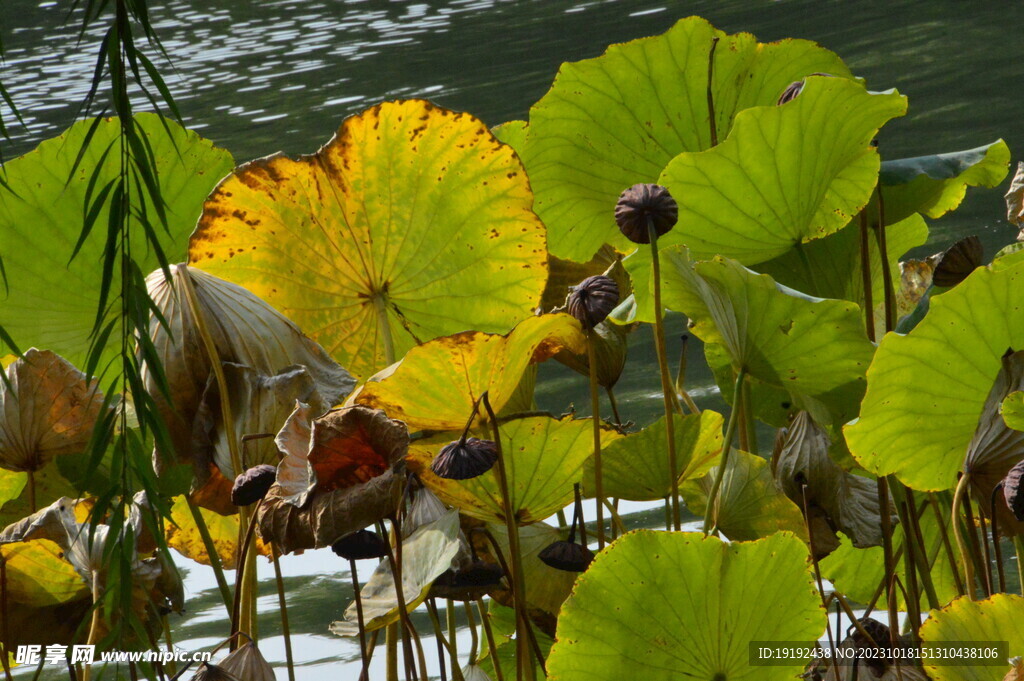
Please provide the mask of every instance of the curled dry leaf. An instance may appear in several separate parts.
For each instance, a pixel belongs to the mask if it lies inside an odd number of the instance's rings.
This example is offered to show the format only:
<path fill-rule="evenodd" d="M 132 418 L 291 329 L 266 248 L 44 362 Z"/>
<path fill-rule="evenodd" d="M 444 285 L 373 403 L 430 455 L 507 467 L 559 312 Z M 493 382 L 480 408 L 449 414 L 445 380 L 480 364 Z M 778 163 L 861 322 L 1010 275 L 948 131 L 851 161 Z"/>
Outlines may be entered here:
<path fill-rule="evenodd" d="M 225 672 L 242 681 L 275 681 L 276 678 L 273 669 L 253 642 L 251 640 L 240 646 L 221 660 L 218 666 Z"/>
<path fill-rule="evenodd" d="M 1010 223 L 1022 228 L 1021 234 L 1018 235 L 1018 240 L 1024 240 L 1024 161 L 1018 163 L 1017 170 L 1005 195 L 1007 210 L 1007 219 Z"/>
<path fill-rule="evenodd" d="M 983 513 L 988 517 L 991 513 L 991 501 L 996 485 L 1003 480 L 1012 467 L 1024 458 L 1024 433 L 1008 427 L 1001 413 L 1001 407 L 1004 399 L 1013 392 L 1024 389 L 1024 351 L 1008 352 L 1002 356 L 1002 366 L 992 386 L 979 419 L 976 431 L 968 447 L 963 466 L 964 473 L 969 475 L 970 488 Z M 1005 503 L 996 503 L 996 510 L 1000 534 L 1004 536 L 1021 534 L 1024 530 L 1024 524 L 1016 519 Z"/>
<path fill-rule="evenodd" d="M 277 437 L 285 456 L 278 469 L 278 480 L 271 488 L 258 510 L 259 533 L 285 553 L 299 550 L 329 546 L 342 537 L 385 518 L 396 510 L 400 499 L 409 438 L 405 424 L 388 418 L 382 411 L 359 406 L 337 409 L 310 421 L 308 406 L 299 404 Z M 306 446 L 302 447 L 302 435 L 308 431 Z"/>
<path fill-rule="evenodd" d="M 339 403 L 354 387 L 355 380 L 317 344 L 305 336 L 298 327 L 246 289 L 185 265 L 172 266 L 169 281 L 160 269 L 147 276 L 147 291 L 167 323 L 166 329 L 155 318 L 150 321 L 150 332 L 170 390 L 173 406 L 164 399 L 155 376 L 147 369 L 144 378 L 146 388 L 158 404 L 180 460 L 193 459 L 193 424 L 211 377 L 211 365 L 186 295 L 184 276 L 190 277 L 196 300 L 221 361 L 246 366 L 265 380 L 297 365 L 304 367 L 320 396 L 327 405 Z M 246 382 L 258 379 L 239 377 L 238 389 L 243 392 Z M 232 402 L 240 397 L 232 394 Z"/>
<path fill-rule="evenodd" d="M 836 529 L 849 536 L 855 547 L 862 548 L 881 545 L 883 540 L 877 487 L 874 481 L 845 471 L 829 455 L 830 439 L 827 432 L 812 420 L 808 412 L 800 412 L 794 419 L 778 453 L 774 458 L 774 477 L 777 486 L 800 508 L 804 506 L 802 484 L 806 484 L 808 512 L 812 518 L 823 514 L 828 524 L 812 523 L 812 531 L 831 532 L 831 537 L 818 534 L 814 537 L 816 544 L 821 540 L 834 542 Z M 893 527 L 899 522 L 897 516 L 891 512 L 890 522 Z"/>
<path fill-rule="evenodd" d="M 56 456 L 84 452 L 103 407 L 103 397 L 96 382 L 89 382 L 84 374 L 58 355 L 50 351 L 31 348 L 7 367 L 7 382 L 0 382 L 0 467 L 15 471 L 28 472 L 38 471 Z"/>

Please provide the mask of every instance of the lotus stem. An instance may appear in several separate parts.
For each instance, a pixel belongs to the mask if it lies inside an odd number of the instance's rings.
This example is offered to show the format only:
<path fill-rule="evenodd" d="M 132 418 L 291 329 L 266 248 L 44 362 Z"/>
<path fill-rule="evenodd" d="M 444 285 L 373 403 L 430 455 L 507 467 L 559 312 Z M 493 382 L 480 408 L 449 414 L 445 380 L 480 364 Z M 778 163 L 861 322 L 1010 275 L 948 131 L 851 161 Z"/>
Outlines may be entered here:
<path fill-rule="evenodd" d="M 690 412 L 698 415 L 701 411 L 686 390 L 685 387 L 687 367 L 687 351 L 689 340 L 688 334 L 681 334 L 681 344 L 680 359 L 674 386 L 677 394 Z"/>
<path fill-rule="evenodd" d="M 378 327 L 384 347 L 385 356 L 388 366 L 392 365 L 396 360 L 396 356 L 393 339 L 388 318 L 385 298 L 383 294 L 378 293 L 373 296 L 374 305 L 377 311 Z"/>
<path fill-rule="evenodd" d="M 759 449 L 757 440 L 756 423 L 753 406 L 751 383 L 746 381 L 743 386 L 743 411 L 744 421 L 743 425 L 747 433 L 747 452 L 755 455 L 759 455 Z"/>
<path fill-rule="evenodd" d="M 921 622 L 920 603 L 920 592 L 917 579 L 917 564 L 918 552 L 911 528 L 907 522 L 907 511 L 905 502 L 899 500 L 896 505 L 899 517 L 904 526 L 904 544 L 905 548 L 904 569 L 908 599 L 905 603 L 906 607 L 908 620 L 915 639 L 917 638 Z"/>
<path fill-rule="evenodd" d="M 492 629 L 487 612 L 485 611 L 483 598 L 477 599 L 477 607 L 485 633 L 488 646 L 488 650 L 492 663 L 497 681 L 504 681 L 504 679 L 497 653 L 497 648 Z"/>
<path fill-rule="evenodd" d="M 234 600 L 232 608 L 231 629 L 232 640 L 230 649 L 234 650 L 237 644 L 237 633 L 242 632 L 251 638 L 251 633 L 243 629 L 243 625 L 248 625 L 245 621 L 245 604 L 247 600 L 245 581 L 250 568 L 248 558 L 256 523 L 254 513 L 247 526 L 244 538 L 239 550 L 239 556 L 236 568 L 236 580 Z"/>
<path fill-rule="evenodd" d="M 870 341 L 875 342 L 876 338 L 874 318 L 873 292 L 867 218 L 862 210 L 859 215 L 860 239 L 860 255 L 862 282 L 864 301 L 865 323 L 866 333 Z"/>
<path fill-rule="evenodd" d="M 370 635 L 370 639 L 367 648 L 367 656 L 366 667 L 368 668 L 373 656 L 379 638 L 380 630 L 374 630 Z M 368 676 L 368 671 L 364 670 L 360 675 L 359 681 L 369 681 Z"/>
<path fill-rule="evenodd" d="M 877 189 L 878 203 L 878 222 L 876 234 L 878 245 L 883 277 L 883 285 L 886 332 L 892 331 L 895 327 L 896 322 L 895 315 L 895 294 L 893 286 L 891 267 L 887 254 L 887 247 L 884 200 L 880 184 Z"/>
<path fill-rule="evenodd" d="M 278 595 L 282 628 L 288 671 L 289 681 L 295 681 L 293 652 L 291 643 L 290 630 L 285 597 L 285 592 L 282 574 L 279 561 L 280 555 L 276 548 L 272 546 L 272 557 L 275 574 L 275 579 Z M 365 655 L 365 642 L 361 641 L 363 644 L 361 652 Z M 362 639 L 363 632 L 360 625 L 360 634 Z"/>
<path fill-rule="evenodd" d="M 673 521 L 673 528 L 677 531 L 681 531 L 681 521 L 678 486 L 678 466 L 674 433 L 674 392 L 670 378 L 665 345 L 659 252 L 657 245 L 657 233 L 652 219 L 648 217 L 647 221 L 648 235 L 650 241 L 652 260 L 652 269 L 654 285 L 655 344 L 658 357 L 664 401 L 664 405 L 671 486 L 671 506 Z"/>
<path fill-rule="evenodd" d="M 458 658 L 457 631 L 457 624 L 454 600 L 449 597 L 446 601 L 446 621 L 448 629 L 448 637 L 450 644 L 449 652 L 450 654 L 450 660 L 453 671 L 457 669 L 461 670 Z"/>
<path fill-rule="evenodd" d="M 502 495 L 503 513 L 509 538 L 509 555 L 512 571 L 512 589 L 516 613 L 517 681 L 522 681 L 524 674 L 527 681 L 534 681 L 535 677 L 534 668 L 527 649 L 528 612 L 525 597 L 525 580 L 523 572 L 518 526 L 512 512 L 506 464 L 496 417 L 489 400 L 488 392 L 482 394 L 482 401 L 488 415 L 497 451 L 496 471 L 499 485 Z"/>
<path fill-rule="evenodd" d="M 605 388 L 616 424 L 620 426 L 622 425 L 622 421 L 613 389 L 610 386 Z"/>
<path fill-rule="evenodd" d="M 468 660 L 468 665 L 475 665 L 477 661 L 478 647 L 479 641 L 476 623 L 470 605 L 470 601 L 463 601 L 463 605 L 471 635 L 471 645 Z"/>
<path fill-rule="evenodd" d="M 964 473 L 960 478 L 954 495 L 951 518 L 954 534 L 960 555 L 964 566 L 966 594 L 972 601 L 975 597 L 975 578 L 972 559 L 968 556 L 968 551 L 960 523 L 960 509 L 963 497 L 968 488 L 970 473 Z"/>
<path fill-rule="evenodd" d="M 405 660 L 407 677 L 411 678 L 416 675 L 413 666 L 415 665 L 411 639 L 412 625 L 410 621 L 404 594 L 404 584 L 401 571 L 402 543 L 400 525 L 396 514 L 391 517 L 392 529 L 392 537 L 395 542 L 395 550 L 392 549 L 390 541 L 386 541 L 387 557 L 392 568 L 392 575 L 395 587 L 398 604 L 399 616 L 403 630 L 402 642 L 403 646 L 403 656 Z"/>
<path fill-rule="evenodd" d="M 998 529 L 997 506 L 997 495 L 1001 492 L 1003 485 L 1000 481 L 993 490 L 990 500 L 991 535 L 998 579 L 998 588 L 999 592 L 1005 592 L 1006 588 L 1005 583 L 1005 573 L 1003 563 L 1001 546 L 999 540 Z"/>
<path fill-rule="evenodd" d="M 444 637 L 437 612 L 435 600 L 432 596 L 431 598 L 426 599 L 425 603 L 427 611 L 434 629 L 439 667 L 441 681 L 447 681 L 447 677 L 446 664 L 445 660 L 446 656 L 445 652 L 448 648 L 448 644 Z"/>
<path fill-rule="evenodd" d="M 978 517 L 980 525 L 980 541 L 983 551 L 983 557 L 985 565 L 985 570 L 983 571 L 984 583 L 986 590 L 986 597 L 992 596 L 993 592 L 993 580 L 991 570 L 991 558 L 988 540 L 988 532 L 984 514 L 979 507 Z"/>
<path fill-rule="evenodd" d="M 916 507 L 916 502 L 912 501 L 907 505 L 910 512 L 911 527 L 917 548 L 914 554 L 917 561 L 917 567 L 929 601 L 929 608 L 938 609 L 942 604 L 939 600 L 931 575 L 931 563 L 938 558 L 937 554 L 933 559 L 928 556 L 919 520 L 920 512 Z M 911 500 L 915 499 L 912 491 L 904 487 L 904 492 Z M 924 504 L 929 503 L 924 500 Z"/>
<path fill-rule="evenodd" d="M 949 536 L 944 515 L 940 509 L 937 495 L 933 492 L 927 492 L 928 500 L 936 519 L 942 541 L 944 551 L 947 557 L 954 580 L 958 594 L 965 594 L 964 586 L 961 580 L 960 573 Z"/>
<path fill-rule="evenodd" d="M 597 529 L 598 551 L 605 547 L 605 532 L 603 507 L 605 499 L 603 488 L 602 462 L 601 455 L 600 404 L 599 399 L 597 369 L 597 358 L 595 348 L 594 332 L 590 331 L 587 335 L 588 360 L 591 404 L 593 427 L 593 457 L 595 473 L 595 490 L 597 505 Z"/>
<path fill-rule="evenodd" d="M 91 571 L 91 588 L 93 603 L 93 607 L 91 621 L 86 643 L 88 645 L 95 645 L 98 637 L 100 618 L 100 572 L 95 569 Z M 89 681 L 92 665 L 88 664 L 83 667 L 83 681 Z"/>
<path fill-rule="evenodd" d="M 963 503 L 966 522 L 968 548 L 971 556 L 974 561 L 975 575 L 983 575 L 987 569 L 984 561 L 976 532 L 976 524 L 972 508 L 969 491 L 964 493 Z M 984 581 L 982 577 L 978 577 L 978 581 L 984 586 Z"/>
<path fill-rule="evenodd" d="M 888 480 L 883 476 L 879 476 L 876 480 L 876 486 L 878 497 L 879 510 L 882 532 L 884 567 L 884 580 L 889 624 L 890 630 L 898 632 L 899 628 L 898 614 L 894 607 L 888 607 L 894 600 L 895 596 L 892 590 L 892 585 L 895 578 L 896 560 L 893 554 L 891 519 L 889 512 L 890 502 Z"/>
<path fill-rule="evenodd" d="M 30 514 L 37 512 L 36 490 L 34 474 L 34 470 L 29 470 L 27 473 L 27 481 L 26 485 L 28 492 L 28 497 Z"/>
<path fill-rule="evenodd" d="M 739 415 L 743 394 L 742 390 L 746 373 L 745 368 L 741 368 L 737 373 L 734 385 L 734 403 L 729 419 L 723 441 L 722 456 L 706 505 L 703 529 L 705 535 L 710 534 L 712 529 L 712 520 L 714 516 L 714 507 L 728 464 L 729 456 L 739 420 Z"/>
<path fill-rule="evenodd" d="M 9 644 L 10 640 L 8 610 L 6 559 L 0 550 L 0 619 L 0 633 L 3 639 L 1 662 L 4 670 L 6 681 L 12 681 L 13 678 L 9 662 Z"/>
<path fill-rule="evenodd" d="M 828 606 L 814 543 L 814 536 L 810 526 L 807 493 L 807 485 L 802 483 L 801 488 L 803 518 L 807 533 L 811 559 L 819 594 L 824 608 L 827 614 Z M 826 629 L 831 653 L 827 658 L 831 660 L 836 680 L 841 678 L 836 659 L 836 645 L 830 620 L 826 617 Z"/>
<path fill-rule="evenodd" d="M 368 676 L 368 661 L 365 622 L 359 584 L 356 561 L 353 559 L 349 559 L 350 571 L 350 576 L 353 584 L 357 615 L 357 621 L 359 632 L 359 637 L 361 660 L 362 663 L 361 676 Z"/>
<path fill-rule="evenodd" d="M 666 531 L 672 531 L 673 528 L 672 523 L 671 504 L 669 495 L 663 498 L 664 503 L 665 521 L 665 527 Z"/>
<path fill-rule="evenodd" d="M 161 617 L 162 622 L 161 622 L 166 644 L 166 651 L 173 654 L 174 649 L 171 631 L 170 628 L 169 619 L 166 614 Z M 173 658 L 168 661 L 168 671 L 172 676 L 176 674 L 176 664 Z M 162 669 L 161 669 L 161 673 L 163 676 Z"/>
<path fill-rule="evenodd" d="M 603 502 L 609 511 L 611 517 L 612 525 L 613 539 L 622 534 L 626 533 L 625 526 L 614 505 L 610 503 L 606 498 Z"/>
<path fill-rule="evenodd" d="M 219 591 L 229 616 L 231 616 L 233 598 L 224 573 L 221 559 L 204 518 L 188 494 L 185 494 L 185 500 L 201 538 L 206 552 L 215 575 Z"/>
<path fill-rule="evenodd" d="M 1017 567 L 1019 583 L 1019 590 L 1022 596 L 1024 596 L 1024 542 L 1019 535 L 1014 535 L 1013 540 L 1017 562 Z"/>
<path fill-rule="evenodd" d="M 712 40 L 708 58 L 707 81 L 707 86 L 706 90 L 709 115 L 710 138 L 712 146 L 717 146 L 718 141 L 715 111 L 713 93 L 713 80 L 714 58 L 716 48 L 720 38 L 716 35 Z"/>

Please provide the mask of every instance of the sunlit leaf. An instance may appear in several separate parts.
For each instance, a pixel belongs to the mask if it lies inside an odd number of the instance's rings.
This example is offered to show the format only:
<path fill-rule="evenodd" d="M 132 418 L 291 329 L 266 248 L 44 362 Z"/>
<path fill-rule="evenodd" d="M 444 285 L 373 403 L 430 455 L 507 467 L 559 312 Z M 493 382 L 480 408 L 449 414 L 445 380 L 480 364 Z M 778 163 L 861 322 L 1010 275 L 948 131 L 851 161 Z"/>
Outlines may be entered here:
<path fill-rule="evenodd" d="M 498 414 L 515 393 L 523 374 L 531 364 L 545 360 L 564 349 L 579 353 L 585 352 L 585 339 L 578 322 L 566 313 L 527 318 L 505 336 L 469 331 L 435 340 L 414 348 L 396 365 L 371 378 L 352 398 L 356 403 L 383 410 L 391 417 L 404 421 L 411 429 L 450 430 L 462 429 L 469 417 L 478 398 L 486 391 L 493 408 Z"/>
<path fill-rule="evenodd" d="M 8 598 L 19 603 L 36 607 L 67 603 L 84 598 L 91 598 L 89 587 L 67 561 L 63 560 L 63 552 L 57 544 L 49 540 L 40 539 L 31 541 L 7 544 L 1 547 L 6 573 Z"/>
<path fill-rule="evenodd" d="M 889 334 L 882 340 L 868 373 L 868 387 L 857 423 L 845 427 L 846 438 L 852 454 L 865 469 L 877 475 L 895 474 L 910 487 L 921 490 L 944 490 L 953 486 L 985 403 L 1001 367 L 1001 357 L 1008 348 L 1024 348 L 1024 312 L 1018 302 L 1024 275 L 1024 264 L 999 269 L 979 268 L 958 286 L 932 299 L 929 314 L 907 335 Z"/>
<path fill-rule="evenodd" d="M 1005 198 L 1007 209 L 1007 219 L 1010 223 L 1024 228 L 1024 162 L 1019 162 L 1010 186 L 1005 194 Z"/>
<path fill-rule="evenodd" d="M 396 359 L 421 342 L 472 328 L 489 332 L 503 332 L 534 311 L 545 283 L 547 259 L 543 226 L 532 210 L 533 196 L 520 161 L 511 148 L 498 142 L 478 119 L 418 100 L 383 103 L 345 121 L 333 139 L 315 154 L 293 160 L 279 154 L 242 165 L 213 192 L 189 246 L 191 264 L 244 286 L 285 314 L 357 376 L 366 377 L 388 365 L 386 335 L 390 337 Z"/>
<path fill-rule="evenodd" d="M 1008 667 L 992 665 L 989 660 L 959 659 L 955 665 L 938 664 L 940 653 L 965 647 L 970 649 L 1000 641 L 1008 642 L 1010 658 L 1024 655 L 1024 622 L 1019 615 L 1024 609 L 1024 598 L 1014 594 L 996 594 L 984 600 L 974 601 L 967 597 L 960 597 L 940 610 L 932 611 L 920 630 L 925 671 L 933 681 L 1003 681 Z"/>
<path fill-rule="evenodd" d="M 1003 401 L 1001 405 L 1001 413 L 1007 426 L 1019 431 L 1024 431 L 1024 391 L 1013 391 Z"/>
<path fill-rule="evenodd" d="M 190 511 L 184 496 L 174 498 L 171 510 L 170 522 L 166 523 L 166 539 L 168 546 L 176 550 L 184 556 L 204 565 L 212 565 L 198 528 Z M 223 568 L 228 570 L 235 569 L 235 561 L 237 554 L 239 530 L 239 518 L 238 514 L 226 516 L 203 508 L 198 508 L 208 529 Z M 270 557 L 270 547 L 257 535 L 253 541 L 252 548 L 258 551 L 260 555 Z"/>
<path fill-rule="evenodd" d="M 3 262 L 10 290 L 0 309 L 0 323 L 22 347 L 33 345 L 55 351 L 84 369 L 89 333 L 93 329 L 103 274 L 102 262 L 106 239 L 105 228 L 110 205 L 103 206 L 96 215 L 96 227 L 69 264 L 86 213 L 92 204 L 86 201 L 91 181 L 94 187 L 92 202 L 98 200 L 99 189 L 120 177 L 120 125 L 115 118 L 100 121 L 73 177 L 68 177 L 93 121 L 79 121 L 60 137 L 43 142 L 33 151 L 4 165 L 5 178 L 12 191 L 0 191 L 0 228 L 6 245 L 17 243 L 17 248 L 3 248 Z M 184 260 L 186 240 L 202 210 L 202 202 L 213 187 L 234 165 L 229 153 L 175 123 L 151 114 L 140 114 L 135 118 L 136 127 L 152 150 L 161 196 L 165 200 L 168 232 L 158 228 L 154 231 L 169 262 Z M 130 179 L 132 211 L 156 215 L 146 192 Z M 153 251 L 139 246 L 132 252 L 143 272 L 156 268 L 159 260 Z M 111 335 L 100 368 L 120 350 L 120 339 Z M 120 272 L 114 267 L 111 291 L 121 291 Z M 121 311 L 116 304 L 103 316 L 103 326 Z"/>
<path fill-rule="evenodd" d="M 608 497 L 639 501 L 663 499 L 673 491 L 668 458 L 666 425 L 663 417 L 640 431 L 614 441 L 602 449 L 602 473 L 604 494 Z M 723 416 L 713 411 L 705 410 L 700 414 L 691 414 L 674 420 L 676 446 L 678 482 L 700 477 L 707 473 L 718 460 L 722 447 Z M 592 495 L 594 488 L 592 460 L 587 463 L 585 489 Z"/>
<path fill-rule="evenodd" d="M 515 518 L 519 524 L 529 524 L 546 518 L 573 502 L 573 484 L 582 481 L 585 463 L 593 454 L 593 428 L 591 419 L 556 419 L 548 417 L 532 417 L 510 421 L 501 425 L 502 445 L 511 498 L 509 502 Z M 489 522 L 504 522 L 502 497 L 494 468 L 478 477 L 460 481 L 440 478 L 430 470 L 430 465 L 440 449 L 453 440 L 451 434 L 415 441 L 410 448 L 409 465 L 425 485 L 433 491 L 445 502 L 460 509 L 464 514 Z M 602 428 L 602 446 L 606 446 L 621 436 L 609 428 Z"/>
<path fill-rule="evenodd" d="M 537 210 L 549 228 L 549 250 L 559 257 L 585 262 L 606 242 L 625 252 L 635 247 L 617 231 L 611 211 L 620 192 L 638 182 L 654 182 L 671 160 L 683 151 L 700 151 L 712 146 L 707 91 L 709 54 L 715 37 L 720 41 L 715 51 L 712 91 L 718 140 L 725 140 L 739 111 L 757 105 L 773 105 L 787 85 L 812 73 L 825 72 L 848 78 L 850 72 L 836 55 L 808 41 L 790 40 L 760 45 L 751 34 L 726 35 L 698 17 L 682 19 L 663 35 L 611 46 L 601 57 L 563 65 L 550 91 L 532 107 L 522 154 L 537 197 Z"/>
<path fill-rule="evenodd" d="M 624 535 L 599 554 L 592 565 L 579 579 L 559 618 L 557 636 L 548 661 L 549 675 L 562 681 L 597 681 L 642 678 L 648 681 L 674 681 L 681 678 L 772 681 L 790 679 L 802 670 L 803 661 L 781 666 L 750 666 L 749 643 L 756 640 L 815 641 L 825 628 L 825 614 L 813 585 L 806 547 L 795 537 L 785 532 L 751 543 L 727 543 L 695 533 L 670 533 L 641 530 Z"/>

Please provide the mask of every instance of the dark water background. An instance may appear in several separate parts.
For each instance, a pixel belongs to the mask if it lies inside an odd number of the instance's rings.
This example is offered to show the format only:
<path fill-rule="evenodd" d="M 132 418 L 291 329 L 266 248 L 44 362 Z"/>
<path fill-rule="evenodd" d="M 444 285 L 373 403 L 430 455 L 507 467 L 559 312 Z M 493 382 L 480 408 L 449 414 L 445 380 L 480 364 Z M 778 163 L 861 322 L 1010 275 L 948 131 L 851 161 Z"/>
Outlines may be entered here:
<path fill-rule="evenodd" d="M 383 99 L 426 97 L 446 107 L 473 113 L 491 125 L 527 116 L 530 105 L 545 93 L 561 63 L 599 55 L 608 44 L 664 32 L 678 19 L 696 13 L 727 32 L 750 31 L 763 41 L 792 37 L 811 39 L 837 52 L 875 90 L 894 87 L 910 97 L 910 114 L 887 125 L 880 138 L 883 157 L 894 158 L 975 147 L 1003 137 L 1015 153 L 1024 148 L 1024 118 L 1020 107 L 1024 68 L 1020 31 L 1024 23 L 1024 2 L 733 0 L 723 2 L 579 1 L 560 0 L 387 2 L 370 0 L 150 0 L 150 10 L 173 65 L 158 61 L 188 125 L 232 152 L 238 162 L 280 151 L 310 153 L 328 140 L 343 118 Z M 6 159 L 24 152 L 69 126 L 88 87 L 100 31 L 92 30 L 77 44 L 78 13 L 67 16 L 68 3 L 0 0 L 0 29 L 6 54 L 0 76 L 25 116 L 26 126 L 11 125 L 12 140 L 0 142 Z M 284 560 L 290 615 L 301 679 L 354 679 L 357 647 L 326 632 L 352 597 L 347 573 L 329 552 L 320 551 Z M 957 213 L 931 223 L 933 237 L 923 253 L 937 251 L 965 234 L 979 234 L 989 256 L 1013 239 L 1017 231 L 1005 222 L 1001 190 L 974 191 Z M 175 626 L 176 641 L 190 651 L 216 644 L 225 629 L 223 608 L 219 606 L 208 570 L 192 564 L 188 582 L 190 615 Z M 649 330 L 635 334 L 626 373 L 617 389 L 625 416 L 646 423 L 660 410 L 657 372 Z M 585 414 L 587 402 L 584 380 L 557 366 L 545 368 L 539 402 L 557 413 L 573 403 Z M 261 564 L 260 622 L 264 652 L 276 662 L 283 659 L 271 570 Z M 690 387 L 704 405 L 720 403 L 708 371 L 690 371 Z M 683 329 L 683 319 L 669 318 L 671 344 Z M 702 353 L 697 343 L 690 349 L 689 366 L 699 367 Z M 634 522 L 658 522 L 645 513 Z"/>

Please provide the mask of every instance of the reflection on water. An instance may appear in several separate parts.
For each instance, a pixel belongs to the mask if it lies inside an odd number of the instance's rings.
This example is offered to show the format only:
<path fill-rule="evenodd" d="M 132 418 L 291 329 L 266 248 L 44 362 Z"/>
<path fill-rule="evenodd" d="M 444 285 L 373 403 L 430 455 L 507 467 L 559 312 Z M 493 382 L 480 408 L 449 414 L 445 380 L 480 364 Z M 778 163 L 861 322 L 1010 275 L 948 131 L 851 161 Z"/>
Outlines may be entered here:
<path fill-rule="evenodd" d="M 327 140 L 342 118 L 382 99 L 423 96 L 450 108 L 469 111 L 491 124 L 527 116 L 529 106 L 545 92 L 561 62 L 597 56 L 608 44 L 662 32 L 680 17 L 698 13 L 729 32 L 747 30 L 764 40 L 799 37 L 815 40 L 838 52 L 875 90 L 893 87 L 910 96 L 910 115 L 887 126 L 880 139 L 883 156 L 896 157 L 975 147 L 1003 136 L 1014 150 L 1024 147 L 1024 119 L 1019 115 L 1020 49 L 1005 28 L 1024 25 L 1024 4 L 902 0 L 843 3 L 806 0 L 667 3 L 648 0 L 473 0 L 384 2 L 365 0 L 151 0 L 153 18 L 174 66 L 161 68 L 188 124 L 232 151 L 239 162 L 279 151 L 309 153 Z M 26 126 L 12 125 L 13 140 L 4 143 L 5 158 L 17 155 L 67 127 L 86 91 L 102 29 L 97 26 L 76 44 L 77 13 L 65 22 L 67 2 L 5 0 L 2 16 L 6 55 L 1 78 L 24 113 Z M 300 679 L 355 679 L 359 648 L 326 632 L 352 597 L 346 565 L 323 549 L 284 559 L 289 615 Z M 190 651 L 215 645 L 224 633 L 226 616 L 209 569 L 191 563 L 187 583 L 190 613 L 175 625 L 175 642 Z M 933 251 L 968 233 L 980 234 L 990 255 L 1017 233 L 1005 223 L 1000 191 L 978 193 L 956 214 L 933 224 Z M 629 366 L 617 390 L 624 418 L 646 424 L 658 415 L 661 402 L 649 328 L 634 335 Z M 551 362 L 544 367 L 538 401 L 545 410 L 588 412 L 585 379 Z M 260 561 L 260 647 L 276 662 L 284 659 L 272 568 Z M 689 384 L 704 406 L 721 405 L 698 343 L 690 343 Z M 675 364 L 684 320 L 674 315 L 667 320 L 671 362 Z M 662 512 L 658 507 L 626 518 L 631 527 L 660 525 Z M 460 650 L 468 650 L 468 631 L 460 629 Z M 382 672 L 383 656 L 376 656 L 374 679 Z M 436 649 L 429 636 L 422 641 L 427 652 Z M 622 511 L 638 511 L 651 505 L 631 505 Z"/>

